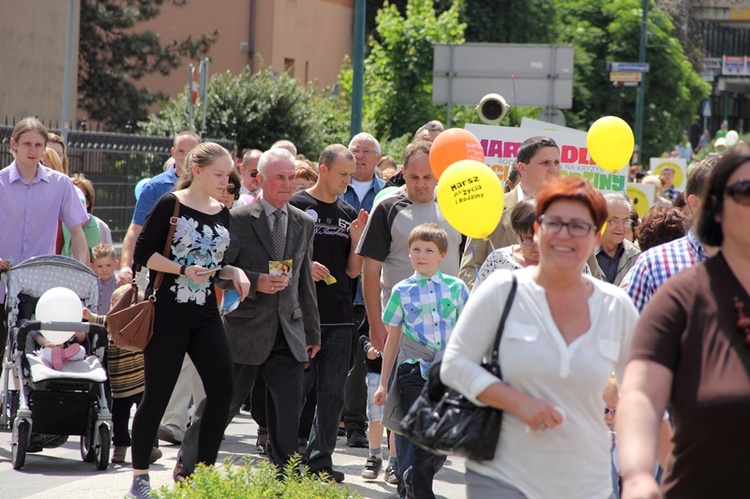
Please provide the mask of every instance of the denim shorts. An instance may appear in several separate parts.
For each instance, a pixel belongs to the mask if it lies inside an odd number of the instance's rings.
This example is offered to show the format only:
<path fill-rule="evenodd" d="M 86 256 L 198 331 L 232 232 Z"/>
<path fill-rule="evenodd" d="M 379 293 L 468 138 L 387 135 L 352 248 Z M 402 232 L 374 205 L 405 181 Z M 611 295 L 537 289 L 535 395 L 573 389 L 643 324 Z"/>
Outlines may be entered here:
<path fill-rule="evenodd" d="M 374 402 L 374 396 L 379 386 L 382 374 L 373 372 L 366 372 L 367 394 L 367 416 L 369 422 L 381 422 L 383 417 L 383 406 L 377 406 Z"/>

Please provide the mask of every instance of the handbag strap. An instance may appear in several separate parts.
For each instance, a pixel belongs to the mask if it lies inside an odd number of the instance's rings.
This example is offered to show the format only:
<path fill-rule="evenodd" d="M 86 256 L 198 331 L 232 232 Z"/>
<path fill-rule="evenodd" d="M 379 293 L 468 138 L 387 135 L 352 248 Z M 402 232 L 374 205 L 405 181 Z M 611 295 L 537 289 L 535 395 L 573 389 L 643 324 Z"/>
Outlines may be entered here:
<path fill-rule="evenodd" d="M 173 195 L 175 202 L 173 213 L 169 220 L 169 229 L 162 255 L 167 258 L 169 257 L 172 240 L 177 226 L 180 204 L 179 200 L 176 195 Z M 155 300 L 155 295 L 163 280 L 164 274 L 163 272 L 157 272 L 151 296 L 148 297 Z M 135 291 L 137 297 L 137 290 L 136 277 L 135 277 L 142 267 L 134 264 L 132 285 L 136 288 Z"/>
<path fill-rule="evenodd" d="M 511 288 L 502 313 L 492 350 L 490 362 L 490 366 L 494 369 L 496 368 L 498 377 L 499 377 L 499 346 L 504 330 L 505 323 L 508 316 L 516 293 L 517 285 L 517 279 L 514 273 L 512 276 L 512 281 Z"/>

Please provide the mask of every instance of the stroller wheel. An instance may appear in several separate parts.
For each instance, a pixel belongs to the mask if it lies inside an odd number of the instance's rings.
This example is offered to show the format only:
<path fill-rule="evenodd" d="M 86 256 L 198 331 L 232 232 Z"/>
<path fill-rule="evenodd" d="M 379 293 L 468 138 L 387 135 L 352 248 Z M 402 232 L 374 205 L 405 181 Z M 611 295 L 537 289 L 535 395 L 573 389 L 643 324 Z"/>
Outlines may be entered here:
<path fill-rule="evenodd" d="M 106 470 L 109 464 L 109 460 L 111 436 L 109 427 L 105 424 L 101 424 L 98 428 L 99 444 L 96 451 L 96 458 L 95 462 L 98 470 Z"/>
<path fill-rule="evenodd" d="M 13 430 L 11 443 L 12 451 L 12 464 L 14 469 L 18 470 L 24 467 L 27 448 L 30 436 L 30 427 L 28 422 L 24 420 L 16 423 Z"/>
<path fill-rule="evenodd" d="M 92 428 L 90 432 L 86 435 L 81 435 L 80 446 L 81 457 L 84 462 L 94 462 L 96 459 L 96 448 L 94 444 L 94 437 L 93 433 L 94 429 Z"/>

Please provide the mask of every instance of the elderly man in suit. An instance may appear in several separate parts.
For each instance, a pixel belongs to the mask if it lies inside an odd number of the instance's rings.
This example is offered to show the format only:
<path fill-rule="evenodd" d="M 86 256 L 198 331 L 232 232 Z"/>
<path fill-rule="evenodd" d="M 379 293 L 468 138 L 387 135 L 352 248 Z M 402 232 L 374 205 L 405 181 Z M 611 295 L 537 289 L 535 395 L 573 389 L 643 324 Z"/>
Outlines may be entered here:
<path fill-rule="evenodd" d="M 554 140 L 548 137 L 537 136 L 530 138 L 523 142 L 518 151 L 516 161 L 521 180 L 517 186 L 504 196 L 504 204 L 502 217 L 497 227 L 487 240 L 468 239 L 465 247 L 460 269 L 459 276 L 467 285 L 470 289 L 474 286 L 478 270 L 492 250 L 516 244 L 515 236 L 510 223 L 510 214 L 514 206 L 523 199 L 527 197 L 535 197 L 537 190 L 546 179 L 559 175 L 560 169 L 560 149 Z"/>
<path fill-rule="evenodd" d="M 262 154 L 258 166 L 262 195 L 252 203 L 232 210 L 230 229 L 231 242 L 224 261 L 244 270 L 251 282 L 250 295 L 226 319 L 226 331 L 233 356 L 235 389 L 230 409 L 230 423 L 251 391 L 256 375 L 261 372 L 267 384 L 266 406 L 269 435 L 269 456 L 281 468 L 298 449 L 298 426 L 303 400 L 304 366 L 320 349 L 321 335 L 315 288 L 311 268 L 315 222 L 311 217 L 288 203 L 294 191 L 295 168 L 294 157 L 285 149 L 273 148 Z M 173 474 L 175 481 L 182 481 L 195 469 L 199 416 L 186 433 Z"/>

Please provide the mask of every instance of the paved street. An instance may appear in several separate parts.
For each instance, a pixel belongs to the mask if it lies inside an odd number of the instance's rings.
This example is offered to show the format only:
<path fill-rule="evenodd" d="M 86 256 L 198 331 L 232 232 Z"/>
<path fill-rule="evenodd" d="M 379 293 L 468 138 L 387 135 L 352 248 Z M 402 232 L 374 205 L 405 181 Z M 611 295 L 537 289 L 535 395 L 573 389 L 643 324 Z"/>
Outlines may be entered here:
<path fill-rule="evenodd" d="M 13 470 L 10 461 L 10 432 L 0 432 L 0 496 L 6 499 L 24 498 L 87 499 L 121 498 L 128 490 L 131 478 L 129 451 L 124 465 L 110 465 L 106 471 L 96 471 L 94 463 L 85 463 L 80 458 L 79 437 L 72 437 L 64 446 L 35 454 L 27 454 L 25 468 L 20 471 Z M 341 437 L 334 457 L 334 468 L 344 472 L 346 476 L 345 484 L 368 498 L 381 499 L 397 497 L 395 486 L 384 483 L 382 471 L 378 480 L 367 481 L 359 477 L 367 456 L 367 449 L 353 449 L 346 446 L 345 438 Z M 255 453 L 256 427 L 249 414 L 242 412 L 229 427 L 219 457 L 220 462 L 227 458 L 237 458 L 246 453 Z M 463 480 L 464 460 L 451 458 L 437 475 L 434 489 L 438 498 L 465 499 Z M 172 484 L 171 472 L 175 463 L 177 447 L 166 444 L 161 447 L 165 455 L 151 467 L 151 480 L 154 487 Z"/>

